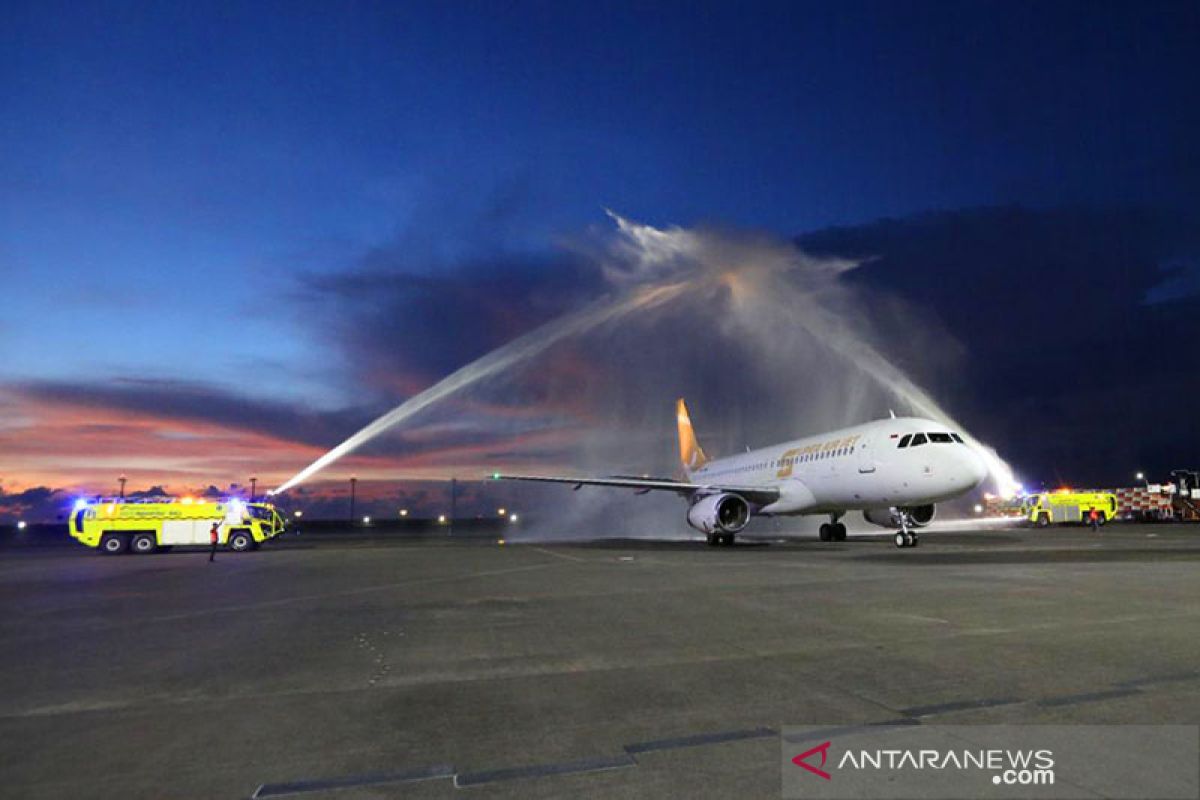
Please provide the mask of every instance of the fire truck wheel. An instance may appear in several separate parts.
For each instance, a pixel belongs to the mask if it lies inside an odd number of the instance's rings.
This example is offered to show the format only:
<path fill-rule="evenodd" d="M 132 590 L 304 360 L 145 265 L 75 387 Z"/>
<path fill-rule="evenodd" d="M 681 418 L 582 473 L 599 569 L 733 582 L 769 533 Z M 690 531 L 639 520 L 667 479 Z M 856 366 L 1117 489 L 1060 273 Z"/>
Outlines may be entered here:
<path fill-rule="evenodd" d="M 109 555 L 117 555 L 125 552 L 128 544 L 126 538 L 119 534 L 111 533 L 107 533 L 102 536 L 100 544 L 100 548 L 103 553 Z"/>
<path fill-rule="evenodd" d="M 1103 526 L 1107 523 L 1107 518 L 1105 514 L 1101 513 L 1098 516 L 1098 526 Z"/>
<path fill-rule="evenodd" d="M 131 542 L 131 548 L 134 553 L 139 554 L 146 554 L 153 553 L 157 548 L 157 542 L 155 536 L 151 534 L 139 534 L 134 536 Z"/>
<path fill-rule="evenodd" d="M 228 545 L 231 550 L 238 552 L 244 552 L 252 549 L 253 543 L 253 539 L 249 532 L 242 530 L 237 530 L 230 534 L 228 540 Z"/>
<path fill-rule="evenodd" d="M 1048 514 L 1041 514 L 1038 518 L 1037 523 L 1036 523 L 1038 527 L 1043 528 L 1048 527 L 1050 523 Z"/>

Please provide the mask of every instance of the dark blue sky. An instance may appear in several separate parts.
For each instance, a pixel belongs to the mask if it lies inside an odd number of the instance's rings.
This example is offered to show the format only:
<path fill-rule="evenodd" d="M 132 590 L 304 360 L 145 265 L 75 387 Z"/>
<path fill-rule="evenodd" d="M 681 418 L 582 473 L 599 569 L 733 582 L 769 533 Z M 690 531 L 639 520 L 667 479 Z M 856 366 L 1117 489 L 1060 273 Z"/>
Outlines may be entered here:
<path fill-rule="evenodd" d="M 188 379 L 258 397 L 343 409 L 357 398 L 345 356 L 312 321 L 310 287 L 389 252 L 431 274 L 503 255 L 552 253 L 559 237 L 605 222 L 604 207 L 653 224 L 721 223 L 790 235 L 934 210 L 1008 204 L 1039 208 L 1080 205 L 1164 208 L 1192 215 L 1198 208 L 1200 112 L 1197 72 L 1200 8 L 1196 3 L 547 3 L 5 3 L 0 4 L 0 276 L 6 306 L 0 324 L 0 389 L 5 382 Z"/>

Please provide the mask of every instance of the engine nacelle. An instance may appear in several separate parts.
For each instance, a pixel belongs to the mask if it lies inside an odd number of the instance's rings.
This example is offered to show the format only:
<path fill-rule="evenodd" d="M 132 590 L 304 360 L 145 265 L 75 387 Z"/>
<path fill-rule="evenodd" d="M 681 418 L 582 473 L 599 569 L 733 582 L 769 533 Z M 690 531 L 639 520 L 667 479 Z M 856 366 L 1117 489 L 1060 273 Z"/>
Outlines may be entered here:
<path fill-rule="evenodd" d="M 736 533 L 743 529 L 749 521 L 750 510 L 747 502 L 738 495 L 729 493 L 704 496 L 688 509 L 687 520 L 689 525 L 707 534 L 716 533 Z"/>
<path fill-rule="evenodd" d="M 881 527 L 897 529 L 902 527 L 901 514 L 907 514 L 908 527 L 923 528 L 930 524 L 936 516 L 936 509 L 933 503 L 921 506 L 911 507 L 895 507 L 865 510 L 862 515 L 866 521 Z"/>

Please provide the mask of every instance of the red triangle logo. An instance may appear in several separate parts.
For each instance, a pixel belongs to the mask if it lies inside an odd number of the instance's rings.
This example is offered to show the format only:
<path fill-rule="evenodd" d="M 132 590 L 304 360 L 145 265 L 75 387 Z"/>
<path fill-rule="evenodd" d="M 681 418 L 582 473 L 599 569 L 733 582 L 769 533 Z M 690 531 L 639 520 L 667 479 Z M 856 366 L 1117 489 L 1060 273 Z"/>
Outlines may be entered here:
<path fill-rule="evenodd" d="M 792 759 L 792 763 L 826 780 L 831 780 L 831 775 L 823 770 L 819 768 L 825 765 L 827 758 L 827 752 L 831 744 L 830 740 L 825 742 L 802 753 Z M 819 753 L 820 755 L 820 761 L 819 767 L 811 765 L 807 763 L 807 759 Z"/>

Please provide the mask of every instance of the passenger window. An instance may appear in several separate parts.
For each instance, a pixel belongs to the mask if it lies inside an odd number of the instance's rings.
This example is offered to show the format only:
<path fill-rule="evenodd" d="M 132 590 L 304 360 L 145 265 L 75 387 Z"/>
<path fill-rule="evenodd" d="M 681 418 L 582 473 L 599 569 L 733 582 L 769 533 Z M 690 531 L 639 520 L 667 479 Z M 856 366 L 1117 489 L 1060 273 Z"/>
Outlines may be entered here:
<path fill-rule="evenodd" d="M 928 434 L 930 442 L 935 443 L 952 443 L 952 439 L 949 433 L 932 433 Z"/>
<path fill-rule="evenodd" d="M 905 448 L 909 446 L 910 441 L 912 438 L 912 434 L 905 434 L 901 439 L 898 445 L 898 448 Z"/>
<path fill-rule="evenodd" d="M 913 438 L 911 442 L 911 446 L 914 447 L 926 444 L 927 440 L 924 433 L 917 433 Z"/>

